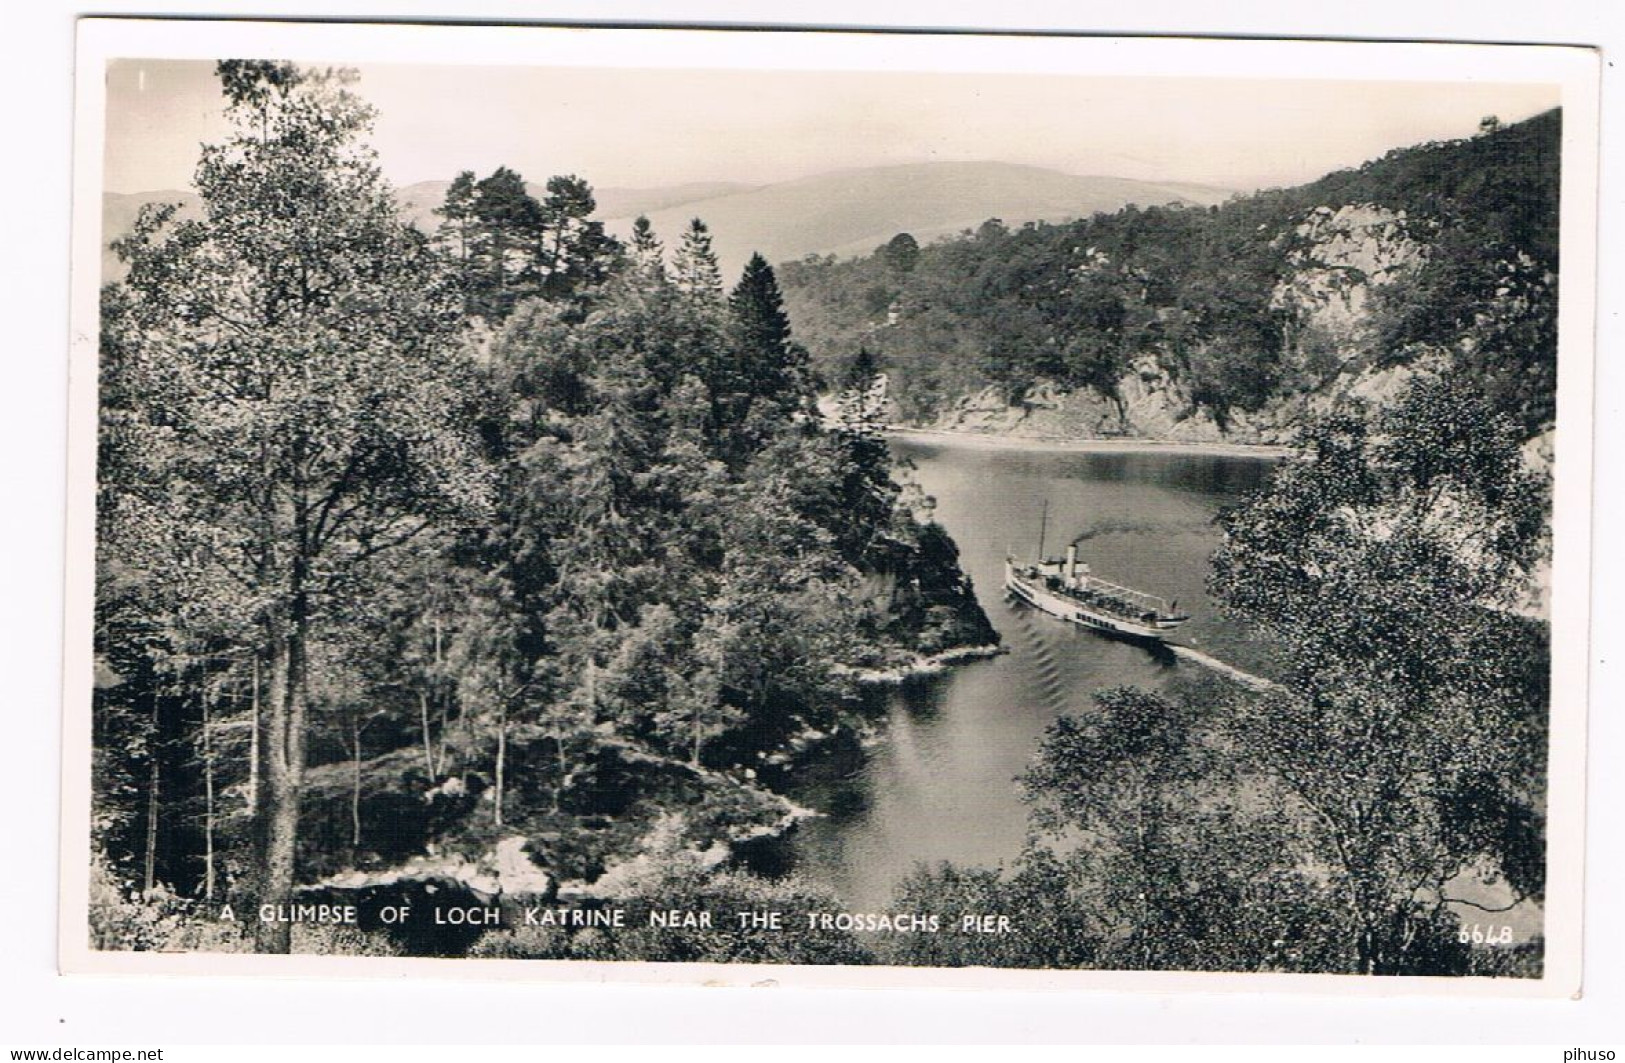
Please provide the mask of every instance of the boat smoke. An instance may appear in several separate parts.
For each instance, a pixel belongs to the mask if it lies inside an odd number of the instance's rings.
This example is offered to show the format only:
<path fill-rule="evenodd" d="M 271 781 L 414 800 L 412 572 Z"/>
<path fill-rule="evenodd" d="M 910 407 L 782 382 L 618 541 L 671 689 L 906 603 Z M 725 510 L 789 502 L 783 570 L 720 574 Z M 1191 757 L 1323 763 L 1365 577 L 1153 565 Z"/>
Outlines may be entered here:
<path fill-rule="evenodd" d="M 1167 522 L 1158 523 L 1129 521 L 1107 521 L 1093 525 L 1079 533 L 1070 541 L 1074 546 L 1099 537 L 1117 535 L 1156 534 L 1165 535 L 1171 530 L 1179 532 L 1204 533 L 1210 528 L 1206 521 L 1194 521 L 1171 525 Z"/>

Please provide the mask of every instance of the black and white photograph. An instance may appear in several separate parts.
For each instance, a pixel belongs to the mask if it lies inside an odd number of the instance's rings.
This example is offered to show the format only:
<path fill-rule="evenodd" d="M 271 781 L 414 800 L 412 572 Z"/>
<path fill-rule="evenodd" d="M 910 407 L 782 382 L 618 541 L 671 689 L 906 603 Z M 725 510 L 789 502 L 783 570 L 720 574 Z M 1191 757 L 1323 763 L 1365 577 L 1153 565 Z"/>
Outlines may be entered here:
<path fill-rule="evenodd" d="M 70 970 L 226 970 L 465 971 L 480 977 L 987 986 L 1116 985 L 1562 995 L 1579 988 L 1596 156 L 1596 63 L 1582 48 L 599 29 L 86 23 L 80 48 L 61 944 Z"/>

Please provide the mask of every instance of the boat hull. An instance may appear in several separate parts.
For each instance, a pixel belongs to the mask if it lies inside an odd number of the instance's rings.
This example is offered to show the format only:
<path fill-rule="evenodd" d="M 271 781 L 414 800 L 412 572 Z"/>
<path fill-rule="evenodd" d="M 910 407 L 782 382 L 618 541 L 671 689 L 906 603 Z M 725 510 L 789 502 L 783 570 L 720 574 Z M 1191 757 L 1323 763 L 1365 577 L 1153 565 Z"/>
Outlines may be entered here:
<path fill-rule="evenodd" d="M 1160 642 L 1177 624 L 1164 628 L 1093 610 L 1073 599 L 1051 591 L 1035 581 L 1023 578 L 1012 568 L 1006 568 L 1005 589 L 1016 598 L 1051 616 L 1095 631 L 1122 637 Z"/>

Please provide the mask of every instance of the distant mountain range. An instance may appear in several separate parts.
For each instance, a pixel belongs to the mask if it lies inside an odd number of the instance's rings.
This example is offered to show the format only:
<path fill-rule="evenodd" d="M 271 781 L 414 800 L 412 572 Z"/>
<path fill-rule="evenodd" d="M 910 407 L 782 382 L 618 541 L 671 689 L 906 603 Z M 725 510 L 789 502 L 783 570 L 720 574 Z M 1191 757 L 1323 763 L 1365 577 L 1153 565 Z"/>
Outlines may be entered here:
<path fill-rule="evenodd" d="M 908 164 L 838 171 L 672 205 L 647 213 L 658 235 L 670 245 L 694 216 L 707 223 L 726 276 L 736 274 L 753 251 L 776 263 L 813 254 L 855 255 L 868 253 L 900 232 L 908 232 L 922 243 L 975 228 L 994 217 L 1013 227 L 1029 221 L 1063 221 L 1117 210 L 1132 202 L 1144 206 L 1175 203 L 1206 205 L 1221 203 L 1235 193 L 1230 190 L 1190 185 L 1155 183 L 1112 177 L 1071 175 L 1037 167 L 991 162 Z M 619 219 L 604 213 L 610 232 L 623 236 L 630 228 L 631 216 Z"/>
<path fill-rule="evenodd" d="M 694 216 L 707 222 L 725 275 L 735 275 L 753 251 L 776 263 L 813 254 L 845 256 L 867 253 L 899 232 L 909 232 L 921 243 L 976 227 L 994 217 L 1014 227 L 1029 221 L 1063 221 L 1116 210 L 1131 203 L 1145 206 L 1166 204 L 1213 205 L 1232 197 L 1233 190 L 1191 184 L 1148 182 L 1115 177 L 1071 175 L 1039 167 L 993 162 L 941 162 L 845 170 L 761 186 L 722 182 L 691 183 L 651 188 L 595 188 L 599 217 L 611 233 L 625 237 L 638 214 L 648 215 L 659 237 L 671 247 Z M 123 271 L 106 244 L 130 231 L 141 205 L 154 202 L 179 202 L 181 217 L 197 216 L 199 197 L 183 190 L 104 195 L 103 280 L 116 279 Z M 442 203 L 450 181 L 427 181 L 403 187 L 396 192 L 405 217 L 427 232 L 439 225 L 433 210 Z M 531 183 L 530 193 L 540 199 L 546 193 L 542 183 Z"/>

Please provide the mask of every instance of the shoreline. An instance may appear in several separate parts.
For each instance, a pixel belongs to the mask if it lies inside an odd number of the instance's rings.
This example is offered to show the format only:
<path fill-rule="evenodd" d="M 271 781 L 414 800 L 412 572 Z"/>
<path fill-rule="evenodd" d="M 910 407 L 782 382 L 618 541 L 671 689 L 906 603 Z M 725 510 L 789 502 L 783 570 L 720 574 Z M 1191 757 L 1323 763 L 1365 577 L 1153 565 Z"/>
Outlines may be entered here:
<path fill-rule="evenodd" d="M 1057 452 L 1168 452 L 1272 460 L 1288 457 L 1294 452 L 1286 445 L 1216 442 L 1192 442 L 1118 437 L 1108 438 L 1064 438 L 1048 436 L 985 433 L 972 431 L 887 425 L 885 431 L 886 438 L 980 449 L 1000 449 Z"/>
<path fill-rule="evenodd" d="M 1010 652 L 1009 648 L 999 643 L 954 647 L 931 655 L 918 655 L 911 661 L 889 667 L 860 669 L 837 667 L 836 671 L 849 676 L 860 685 L 875 686 L 893 686 L 903 684 L 914 678 L 937 675 L 946 671 L 953 665 L 974 660 L 993 658 Z"/>

